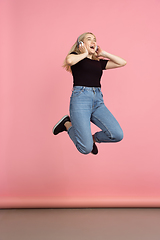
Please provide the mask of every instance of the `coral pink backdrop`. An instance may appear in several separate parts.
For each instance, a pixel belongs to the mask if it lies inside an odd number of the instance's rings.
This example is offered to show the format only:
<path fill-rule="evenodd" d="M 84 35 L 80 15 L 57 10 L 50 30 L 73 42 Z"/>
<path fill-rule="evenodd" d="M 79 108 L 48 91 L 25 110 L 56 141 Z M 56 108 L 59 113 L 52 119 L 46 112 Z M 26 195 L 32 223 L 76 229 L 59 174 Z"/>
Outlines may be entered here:
<path fill-rule="evenodd" d="M 160 19 L 160 0 L 143 0 L 135 1 L 120 0 L 111 1 L 107 0 L 91 1 L 38 0 L 6 0 L 0 2 L 1 33 L 0 42 L 1 49 L 0 60 L 0 74 L 1 121 L 0 146 L 1 150 L 0 163 L 0 208 L 15 207 L 92 207 L 129 206 L 160 206 L 160 149 L 159 145 L 160 127 L 160 93 L 159 49 L 160 35 L 159 27 Z M 127 61 L 127 65 L 122 68 L 105 71 L 102 80 L 102 90 L 105 102 L 107 106 L 119 122 L 124 132 L 124 139 L 120 143 L 98 144 L 99 152 L 98 156 L 90 155 L 83 155 L 78 152 L 66 133 L 56 136 L 52 135 L 52 127 L 61 117 L 69 112 L 69 102 L 72 86 L 72 76 L 62 68 L 63 61 L 69 50 L 80 34 L 87 31 L 91 31 L 96 35 L 98 44 L 108 52 L 122 57 Z M 92 125 L 93 133 L 97 128 Z"/>

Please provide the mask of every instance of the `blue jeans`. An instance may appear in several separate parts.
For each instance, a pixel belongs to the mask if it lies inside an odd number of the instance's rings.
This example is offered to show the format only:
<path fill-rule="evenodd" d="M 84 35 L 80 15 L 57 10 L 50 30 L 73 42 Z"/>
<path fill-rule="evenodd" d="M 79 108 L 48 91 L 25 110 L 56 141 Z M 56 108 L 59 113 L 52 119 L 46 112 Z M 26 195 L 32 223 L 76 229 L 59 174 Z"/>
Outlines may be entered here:
<path fill-rule="evenodd" d="M 70 117 L 72 125 L 68 130 L 68 134 L 78 150 L 80 152 L 83 154 L 87 154 L 91 152 L 93 148 L 93 140 L 91 130 L 91 126 L 90 122 L 94 123 L 97 126 L 102 130 L 94 134 L 96 142 L 100 143 L 105 142 L 120 142 L 123 138 L 123 132 L 118 122 L 107 108 L 104 103 L 101 88 L 96 87 L 92 87 L 74 86 L 70 100 Z"/>

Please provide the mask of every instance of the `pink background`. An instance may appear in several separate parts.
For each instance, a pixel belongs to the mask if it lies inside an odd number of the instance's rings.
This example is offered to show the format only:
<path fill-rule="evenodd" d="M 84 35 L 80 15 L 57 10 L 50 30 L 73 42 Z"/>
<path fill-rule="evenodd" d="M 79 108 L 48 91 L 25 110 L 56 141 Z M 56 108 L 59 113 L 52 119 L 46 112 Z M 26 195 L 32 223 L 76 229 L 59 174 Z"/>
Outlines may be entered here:
<path fill-rule="evenodd" d="M 22 0 L 0 0 L 1 33 L 0 42 L 1 49 L 0 60 L 0 92 L 1 122 L 0 145 L 1 149 L 0 164 L 0 207 L 87 207 L 134 206 L 160 206 L 160 149 L 159 145 L 160 127 L 160 96 L 159 92 L 160 86 L 160 78 L 159 65 L 160 53 L 159 49 L 160 37 L 159 25 L 160 21 L 160 0 L 142 0 L 134 1 L 120 0 L 79 1 L 30 0 L 26 1 Z M 127 61 L 127 65 L 122 68 L 105 71 L 102 80 L 102 90 L 106 105 L 118 120 L 124 132 L 124 139 L 120 143 L 98 144 L 99 154 L 95 156 L 91 154 L 86 156 L 78 152 L 66 133 L 56 136 L 52 135 L 52 127 L 62 116 L 69 113 L 69 102 L 72 86 L 72 76 L 61 67 L 65 57 L 79 35 L 87 31 L 91 31 L 96 35 L 98 44 L 106 51 L 121 57 Z M 98 128 L 92 126 L 93 132 Z"/>

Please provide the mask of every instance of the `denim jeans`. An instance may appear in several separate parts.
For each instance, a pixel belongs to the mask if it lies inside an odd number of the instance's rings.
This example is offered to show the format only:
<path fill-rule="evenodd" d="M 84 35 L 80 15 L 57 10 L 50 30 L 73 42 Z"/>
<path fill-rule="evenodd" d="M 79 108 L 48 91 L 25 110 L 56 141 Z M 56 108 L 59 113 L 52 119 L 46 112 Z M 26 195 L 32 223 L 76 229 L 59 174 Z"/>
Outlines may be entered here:
<path fill-rule="evenodd" d="M 123 132 L 119 124 L 112 114 L 107 108 L 104 103 L 101 88 L 97 87 L 92 87 L 74 86 L 70 100 L 70 117 L 72 125 L 68 130 L 68 133 L 71 139 L 80 153 L 87 154 L 91 152 L 93 148 L 93 140 L 91 130 L 91 122 L 93 123 L 101 129 L 101 131 L 95 133 L 94 136 L 97 143 L 108 142 L 120 142 L 123 138 Z"/>

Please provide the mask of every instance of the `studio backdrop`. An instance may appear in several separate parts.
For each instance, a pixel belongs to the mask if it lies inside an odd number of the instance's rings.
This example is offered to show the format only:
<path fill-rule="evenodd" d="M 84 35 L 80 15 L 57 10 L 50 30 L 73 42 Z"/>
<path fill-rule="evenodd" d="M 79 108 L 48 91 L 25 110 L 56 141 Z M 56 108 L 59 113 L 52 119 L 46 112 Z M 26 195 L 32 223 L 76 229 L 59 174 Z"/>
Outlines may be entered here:
<path fill-rule="evenodd" d="M 159 49 L 160 35 L 159 27 L 160 19 L 160 0 L 137 0 L 133 1 L 121 0 L 111 1 L 107 0 L 76 2 L 72 0 L 65 1 L 43 0 L 5 0 L 0 2 L 0 47 L 1 51 L 0 56 L 0 145 L 0 208 L 39 207 L 136 207 L 155 206 L 160 207 L 160 143 L 159 139 L 160 133 L 160 76 L 159 65 L 160 53 Z M 101 81 L 105 104 L 119 122 L 124 132 L 124 139 L 118 143 L 97 144 L 99 151 L 98 155 L 84 155 L 79 153 L 66 132 L 56 136 L 52 134 L 52 129 L 56 122 L 64 115 L 69 113 L 69 104 L 72 87 L 72 75 L 62 68 L 63 62 L 67 54 L 79 35 L 88 31 L 93 32 L 97 38 L 97 44 L 103 49 L 108 52 L 121 57 L 127 61 L 127 65 L 121 68 L 104 71 Z M 92 133 L 99 129 L 92 125 Z"/>

